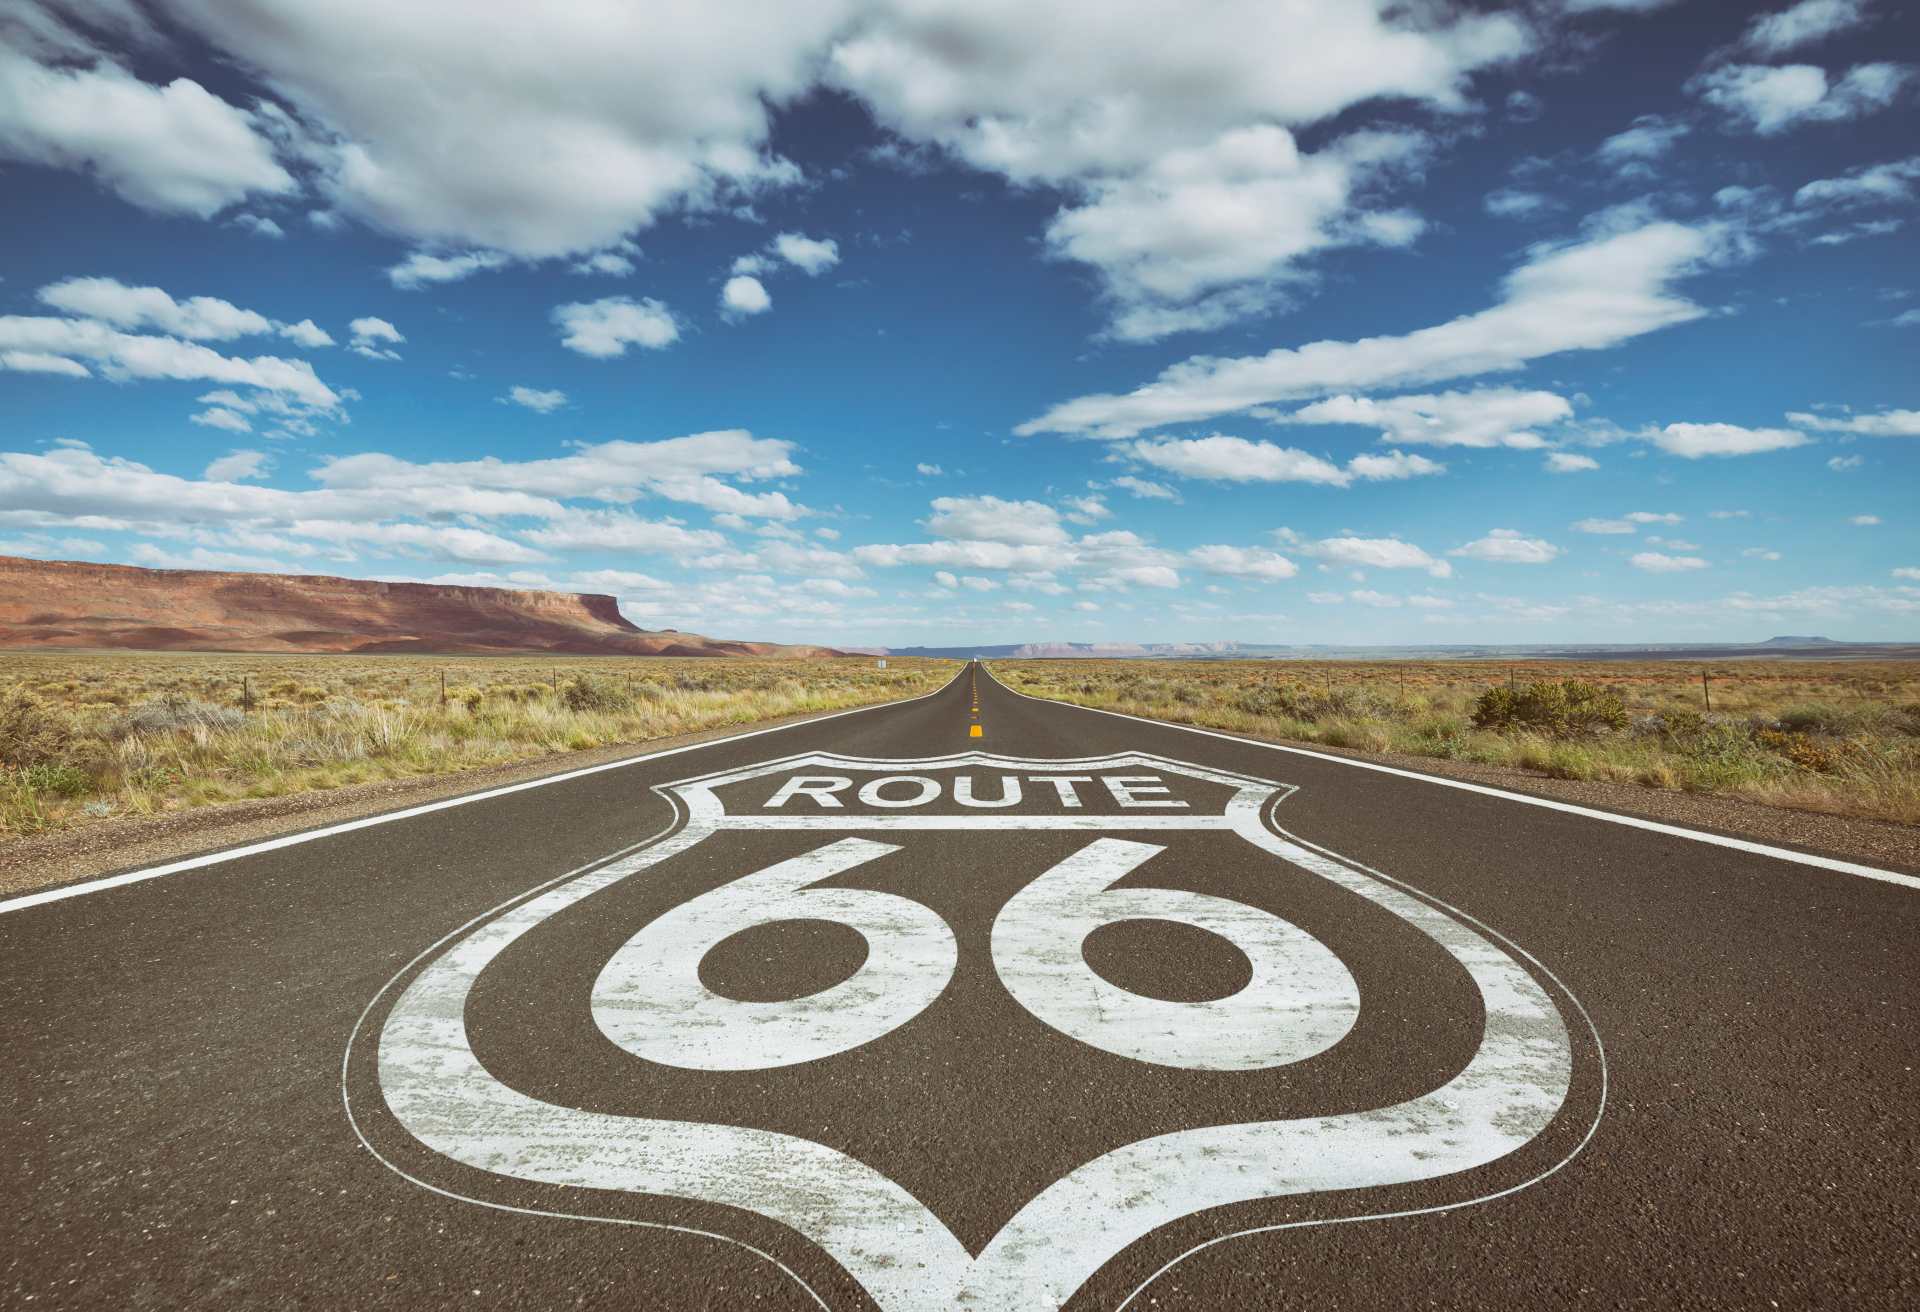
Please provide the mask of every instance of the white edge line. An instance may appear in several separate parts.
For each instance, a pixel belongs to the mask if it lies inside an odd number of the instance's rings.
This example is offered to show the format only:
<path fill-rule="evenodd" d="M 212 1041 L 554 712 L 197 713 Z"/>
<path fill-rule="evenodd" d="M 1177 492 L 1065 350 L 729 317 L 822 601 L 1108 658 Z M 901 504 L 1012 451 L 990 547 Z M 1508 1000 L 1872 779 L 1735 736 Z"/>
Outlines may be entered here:
<path fill-rule="evenodd" d="M 1024 699 L 1140 722 L 1260 748 L 1307 757 L 1613 823 L 1665 835 L 1679 837 L 1785 861 L 1920 890 L 1920 877 L 1733 837 L 1726 836 L 1503 789 L 1187 725 L 1025 694 L 1004 684 L 988 670 L 989 677 L 1001 688 Z"/>
<path fill-rule="evenodd" d="M 805 720 L 741 732 L 714 739 L 630 757 L 390 812 L 281 836 L 252 844 L 0 900 L 0 914 L 6 913 L 256 855 L 344 833 L 393 822 L 697 750 L 812 725 L 858 713 L 906 705 L 938 695 L 957 681 L 959 673 L 946 685 L 916 697 L 852 708 Z"/>

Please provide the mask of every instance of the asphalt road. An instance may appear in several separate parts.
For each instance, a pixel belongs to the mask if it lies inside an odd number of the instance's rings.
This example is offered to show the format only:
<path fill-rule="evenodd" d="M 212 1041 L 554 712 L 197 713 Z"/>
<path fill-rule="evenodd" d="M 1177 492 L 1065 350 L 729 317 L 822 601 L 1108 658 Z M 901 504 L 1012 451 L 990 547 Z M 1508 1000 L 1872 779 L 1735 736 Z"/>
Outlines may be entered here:
<path fill-rule="evenodd" d="M 1020 698 L 971 668 L 933 697 L 716 742 L 68 897 L 0 904 L 0 1040 L 7 1076 L 0 1200 L 0 1307 L 1093 1309 L 1915 1306 L 1920 1287 L 1920 886 L 1244 742 Z"/>

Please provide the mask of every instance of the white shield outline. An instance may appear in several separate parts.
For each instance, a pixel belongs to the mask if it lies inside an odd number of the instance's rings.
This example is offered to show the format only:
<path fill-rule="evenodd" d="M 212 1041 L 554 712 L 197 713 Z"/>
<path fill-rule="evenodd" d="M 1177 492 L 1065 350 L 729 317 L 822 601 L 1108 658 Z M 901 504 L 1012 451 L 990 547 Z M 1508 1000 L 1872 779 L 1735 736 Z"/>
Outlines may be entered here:
<path fill-rule="evenodd" d="M 389 1109 L 406 1132 L 440 1155 L 483 1171 L 537 1183 L 629 1192 L 737 1206 L 786 1225 L 834 1257 L 886 1312 L 954 1307 L 1057 1309 L 1105 1263 L 1151 1232 L 1202 1209 L 1297 1194 L 1402 1184 L 1472 1170 L 1513 1153 L 1546 1130 L 1572 1087 L 1573 1048 L 1561 1012 L 1518 959 L 1461 913 L 1439 910 L 1382 875 L 1269 830 L 1261 821 L 1266 805 L 1294 790 L 1288 785 L 1141 753 L 1037 760 L 973 752 L 915 761 L 807 753 L 658 786 L 688 813 L 684 825 L 605 865 L 562 878 L 501 914 L 455 931 L 450 946 L 416 975 L 386 1017 L 378 1042 L 378 1080 Z M 1482 996 L 1486 1019 L 1481 1047 L 1454 1078 L 1422 1096 L 1368 1112 L 1193 1128 L 1126 1144 L 1071 1170 L 1022 1207 L 975 1257 L 920 1200 L 858 1159 L 813 1141 L 766 1130 L 582 1111 L 534 1099 L 495 1080 L 467 1044 L 465 1000 L 482 971 L 514 941 L 554 914 L 730 827 L 820 830 L 1030 828 L 1138 830 L 1212 828 L 1234 831 L 1259 849 L 1370 900 L 1425 934 L 1464 969 Z M 1040 772 L 1144 766 L 1236 787 L 1223 815 L 1025 816 L 726 816 L 713 788 L 809 766 L 874 771 L 934 771 L 979 766 Z M 342 1070 L 346 1094 L 352 1043 Z"/>

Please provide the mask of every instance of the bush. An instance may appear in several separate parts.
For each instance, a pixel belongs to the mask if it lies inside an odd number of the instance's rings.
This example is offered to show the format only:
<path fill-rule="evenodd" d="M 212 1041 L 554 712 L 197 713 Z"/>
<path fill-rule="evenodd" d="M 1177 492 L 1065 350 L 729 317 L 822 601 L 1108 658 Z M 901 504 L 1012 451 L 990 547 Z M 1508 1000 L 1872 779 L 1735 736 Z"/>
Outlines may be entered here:
<path fill-rule="evenodd" d="M 581 674 L 563 685 L 561 695 L 563 703 L 569 710 L 611 712 L 629 709 L 632 701 L 623 688 L 610 681 Z"/>
<path fill-rule="evenodd" d="M 1527 729 L 1555 736 L 1577 736 L 1626 727 L 1629 718 L 1619 694 L 1579 679 L 1528 684 L 1518 689 L 1502 685 L 1487 689 L 1477 700 L 1472 720 L 1477 727 L 1498 730 Z"/>
<path fill-rule="evenodd" d="M 29 767 L 53 762 L 68 753 L 74 742 L 73 728 L 66 718 L 45 706 L 22 686 L 15 685 L 0 701 L 0 764 L 18 767 Z"/>
<path fill-rule="evenodd" d="M 213 730 L 230 730 L 239 728 L 247 722 L 247 715 L 240 710 L 182 697 L 170 697 L 163 700 L 144 703 L 114 718 L 101 730 L 108 739 L 117 741 L 136 734 L 165 733 L 202 728 Z"/>
<path fill-rule="evenodd" d="M 20 771 L 19 782 L 33 792 L 68 797 L 78 797 L 92 790 L 94 781 L 90 773 L 76 765 L 50 762 L 28 766 Z"/>

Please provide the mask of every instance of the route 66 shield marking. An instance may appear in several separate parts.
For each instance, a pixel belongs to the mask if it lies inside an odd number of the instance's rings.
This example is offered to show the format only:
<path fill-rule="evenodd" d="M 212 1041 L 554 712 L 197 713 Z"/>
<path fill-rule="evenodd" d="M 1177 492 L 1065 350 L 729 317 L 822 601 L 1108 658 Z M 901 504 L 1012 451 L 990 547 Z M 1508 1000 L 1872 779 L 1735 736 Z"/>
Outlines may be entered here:
<path fill-rule="evenodd" d="M 1031 760 L 976 753 L 919 761 L 882 761 L 814 753 L 666 785 L 688 817 L 677 832 L 645 849 L 556 885 L 461 936 L 416 974 L 387 1014 L 377 1041 L 377 1085 L 396 1123 L 434 1153 L 496 1176 L 572 1189 L 608 1190 L 741 1208 L 791 1228 L 831 1256 L 885 1312 L 949 1308 L 1058 1309 L 1108 1261 L 1151 1233 L 1206 1209 L 1332 1191 L 1371 1190 L 1465 1173 L 1510 1156 L 1542 1134 L 1569 1099 L 1575 1055 L 1561 1011 L 1525 966 L 1488 936 L 1382 878 L 1274 833 L 1261 818 L 1286 785 L 1136 753 L 1075 760 Z M 787 1130 L 572 1106 L 509 1086 L 481 1060 L 469 1029 L 469 1003 L 484 973 L 519 941 L 593 897 L 699 857 L 721 836 L 790 845 L 634 926 L 591 981 L 591 1022 L 634 1069 L 714 1082 L 855 1059 L 940 1024 L 963 960 L 960 933 L 914 892 L 915 854 L 964 842 L 966 834 L 1065 841 L 1065 855 L 1015 875 L 1019 884 L 991 916 L 987 955 L 1004 996 L 1055 1040 L 1115 1069 L 1246 1077 L 1333 1060 L 1361 1018 L 1362 990 L 1347 962 L 1311 932 L 1252 902 L 1153 879 L 1191 843 L 1242 840 L 1275 880 L 1322 881 L 1451 961 L 1483 1008 L 1484 1026 L 1465 1063 L 1412 1096 L 1361 1109 L 1178 1128 L 1108 1147 L 1044 1183 L 992 1231 L 967 1242 L 927 1199 L 854 1153 Z M 745 998 L 714 989 L 702 968 L 723 946 L 767 925 L 822 920 L 859 934 L 866 956 L 844 979 L 795 998 Z M 1170 922 L 1227 942 L 1245 960 L 1244 983 L 1223 997 L 1175 1000 L 1144 996 L 1091 965 L 1095 935 L 1134 922 Z M 891 868 L 899 892 L 858 881 Z"/>

